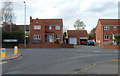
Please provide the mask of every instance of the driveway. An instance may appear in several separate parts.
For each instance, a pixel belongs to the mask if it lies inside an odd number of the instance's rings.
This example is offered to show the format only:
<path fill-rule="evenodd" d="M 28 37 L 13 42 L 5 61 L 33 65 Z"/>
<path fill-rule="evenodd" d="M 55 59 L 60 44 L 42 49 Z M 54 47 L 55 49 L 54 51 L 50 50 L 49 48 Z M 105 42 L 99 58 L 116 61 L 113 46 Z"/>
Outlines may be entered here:
<path fill-rule="evenodd" d="M 117 59 L 118 55 L 118 54 L 117 50 L 106 50 L 101 48 L 103 47 L 89 46 L 75 46 L 75 48 L 54 48 L 56 49 L 50 48 L 32 49 L 19 49 L 19 50 L 23 55 L 23 57 L 3 64 L 3 73 L 6 74 L 72 74 L 76 72 L 76 70 L 86 66 L 91 65 L 97 63 L 105 62 L 109 60 L 116 59 Z M 117 70 L 115 70 L 119 68 L 116 67 L 114 72 L 106 72 L 109 74 L 113 74 L 113 73 L 117 74 Z M 13 52 L 13 49 L 7 49 L 8 52 L 9 50 L 10 54 L 12 50 Z M 83 73 L 83 72 L 77 72 L 79 73 Z M 101 74 L 103 73 L 101 72 L 100 72 Z M 116 65 L 117 67 L 117 64 Z"/>

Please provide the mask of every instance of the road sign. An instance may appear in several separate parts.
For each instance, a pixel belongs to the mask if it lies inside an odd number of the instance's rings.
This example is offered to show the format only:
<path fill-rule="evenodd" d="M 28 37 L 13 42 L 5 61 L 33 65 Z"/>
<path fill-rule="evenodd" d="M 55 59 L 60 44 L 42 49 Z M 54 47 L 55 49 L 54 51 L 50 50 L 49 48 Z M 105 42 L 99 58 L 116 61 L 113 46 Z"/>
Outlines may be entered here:
<path fill-rule="evenodd" d="M 3 42 L 18 42 L 18 40 L 16 39 L 4 39 Z"/>
<path fill-rule="evenodd" d="M 1 50 L 1 52 L 5 52 L 5 50 Z"/>
<path fill-rule="evenodd" d="M 3 48 L 1 50 L 1 57 L 4 58 L 6 57 L 6 50 L 7 49 Z"/>
<path fill-rule="evenodd" d="M 6 50 L 7 49 L 3 48 L 2 47 L 1 52 L 6 52 Z"/>

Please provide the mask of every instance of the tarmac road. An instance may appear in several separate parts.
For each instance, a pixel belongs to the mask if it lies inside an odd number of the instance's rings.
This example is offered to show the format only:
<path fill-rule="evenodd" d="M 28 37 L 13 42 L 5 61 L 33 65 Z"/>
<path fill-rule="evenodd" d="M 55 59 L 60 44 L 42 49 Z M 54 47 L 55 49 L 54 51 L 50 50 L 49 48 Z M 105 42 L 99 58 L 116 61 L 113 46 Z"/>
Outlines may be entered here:
<path fill-rule="evenodd" d="M 59 48 L 53 49 L 51 48 L 34 49 L 20 49 L 18 50 L 22 53 L 23 57 L 18 59 L 7 62 L 2 65 L 3 69 L 2 69 L 4 74 L 71 74 L 75 72 L 76 70 L 91 64 L 102 62 L 108 61 L 109 60 L 116 59 L 118 58 L 118 54 L 117 50 L 107 50 L 100 48 L 102 47 L 90 46 L 77 46 L 74 48 Z M 116 66 L 115 71 L 111 72 L 113 70 L 109 69 L 111 71 L 106 72 L 109 74 L 113 73 L 117 74 L 117 69 L 119 69 Z M 6 49 L 10 51 L 11 53 L 12 49 Z M 117 64 L 115 65 L 117 66 Z M 84 73 L 86 73 L 85 71 Z M 100 73 L 102 73 L 101 71 Z"/>

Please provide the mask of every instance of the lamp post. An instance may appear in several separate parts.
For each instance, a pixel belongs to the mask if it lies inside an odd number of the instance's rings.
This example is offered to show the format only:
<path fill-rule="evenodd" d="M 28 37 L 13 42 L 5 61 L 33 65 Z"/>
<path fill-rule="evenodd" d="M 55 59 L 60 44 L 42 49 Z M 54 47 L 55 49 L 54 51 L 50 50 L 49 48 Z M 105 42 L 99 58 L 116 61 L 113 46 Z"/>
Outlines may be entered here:
<path fill-rule="evenodd" d="M 25 20 L 24 25 L 25 23 L 24 28 L 25 33 L 24 40 L 24 46 L 26 49 L 26 2 L 24 0 L 25 7 L 24 5 L 25 13 L 24 11 L 25 15 L 25 19 L 24 22 Z"/>

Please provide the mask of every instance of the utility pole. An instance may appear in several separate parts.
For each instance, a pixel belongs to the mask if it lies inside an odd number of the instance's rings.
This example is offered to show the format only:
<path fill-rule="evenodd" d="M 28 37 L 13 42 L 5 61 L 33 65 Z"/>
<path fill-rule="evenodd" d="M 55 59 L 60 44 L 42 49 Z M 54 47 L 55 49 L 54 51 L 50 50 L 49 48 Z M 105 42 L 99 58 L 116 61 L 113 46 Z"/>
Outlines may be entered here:
<path fill-rule="evenodd" d="M 24 11 L 25 15 L 25 19 L 24 22 L 25 20 L 24 25 L 25 23 L 24 28 L 25 35 L 24 38 L 24 46 L 26 49 L 26 2 L 24 0 L 24 5 L 25 3 L 24 7 L 25 13 Z"/>

